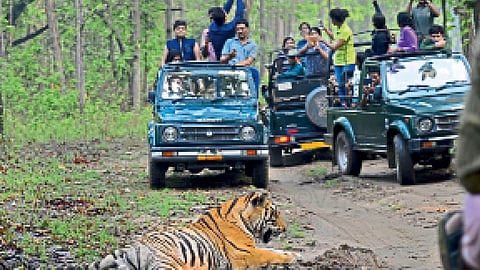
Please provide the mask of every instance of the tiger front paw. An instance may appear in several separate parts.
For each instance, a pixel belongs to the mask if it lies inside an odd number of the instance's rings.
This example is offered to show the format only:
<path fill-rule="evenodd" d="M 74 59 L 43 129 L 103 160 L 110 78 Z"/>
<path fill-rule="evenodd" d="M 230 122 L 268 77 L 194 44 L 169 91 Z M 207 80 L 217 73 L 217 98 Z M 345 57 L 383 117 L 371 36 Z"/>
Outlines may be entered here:
<path fill-rule="evenodd" d="M 288 263 L 290 263 L 294 262 L 302 257 L 301 254 L 294 252 L 283 251 L 283 253 L 288 259 Z"/>

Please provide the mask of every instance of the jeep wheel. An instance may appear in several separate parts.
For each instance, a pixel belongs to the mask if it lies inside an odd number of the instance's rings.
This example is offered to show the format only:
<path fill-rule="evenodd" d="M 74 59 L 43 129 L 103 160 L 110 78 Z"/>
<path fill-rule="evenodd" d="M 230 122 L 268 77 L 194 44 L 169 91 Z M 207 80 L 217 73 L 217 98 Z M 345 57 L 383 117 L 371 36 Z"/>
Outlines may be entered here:
<path fill-rule="evenodd" d="M 270 162 L 270 166 L 275 167 L 283 166 L 284 164 L 283 158 L 282 155 L 282 149 L 276 148 L 274 148 L 269 150 Z"/>
<path fill-rule="evenodd" d="M 267 187 L 269 183 L 269 171 L 268 160 L 263 160 L 252 163 L 249 165 L 253 167 L 252 180 L 254 186 L 258 188 L 267 188 Z"/>
<path fill-rule="evenodd" d="M 395 153 L 396 173 L 397 181 L 402 185 L 411 185 L 415 184 L 415 176 L 412 159 L 408 150 L 407 144 L 401 135 L 395 135 L 394 139 Z"/>
<path fill-rule="evenodd" d="M 345 175 L 351 175 L 358 176 L 360 173 L 362 165 L 362 160 L 358 152 L 353 150 L 352 142 L 348 138 L 345 132 L 341 131 L 336 137 L 335 148 L 335 157 L 341 173 Z"/>
<path fill-rule="evenodd" d="M 150 186 L 152 189 L 156 189 L 163 188 L 166 186 L 166 172 L 168 168 L 169 167 L 165 164 L 160 162 L 153 161 L 150 156 L 149 161 L 149 168 Z"/>

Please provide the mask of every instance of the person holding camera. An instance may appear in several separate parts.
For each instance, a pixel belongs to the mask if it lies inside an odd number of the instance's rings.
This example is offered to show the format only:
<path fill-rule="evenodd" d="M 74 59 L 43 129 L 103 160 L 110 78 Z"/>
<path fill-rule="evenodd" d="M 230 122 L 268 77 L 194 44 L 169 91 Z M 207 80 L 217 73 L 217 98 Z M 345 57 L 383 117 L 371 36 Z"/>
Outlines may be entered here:
<path fill-rule="evenodd" d="M 420 41 L 425 37 L 429 35 L 429 29 L 433 26 L 434 18 L 440 16 L 440 12 L 438 8 L 429 0 L 418 0 L 418 4 L 413 8 L 413 0 L 409 0 L 409 3 L 407 7 L 407 12 L 412 15 L 414 23 L 414 28 Z"/>
<path fill-rule="evenodd" d="M 306 76 L 318 76 L 327 77 L 329 70 L 329 64 L 328 62 L 330 50 L 324 43 L 320 41 L 321 31 L 319 27 L 311 27 L 310 35 L 306 37 L 307 41 L 306 45 L 297 52 L 305 58 L 304 64 L 307 72 Z"/>

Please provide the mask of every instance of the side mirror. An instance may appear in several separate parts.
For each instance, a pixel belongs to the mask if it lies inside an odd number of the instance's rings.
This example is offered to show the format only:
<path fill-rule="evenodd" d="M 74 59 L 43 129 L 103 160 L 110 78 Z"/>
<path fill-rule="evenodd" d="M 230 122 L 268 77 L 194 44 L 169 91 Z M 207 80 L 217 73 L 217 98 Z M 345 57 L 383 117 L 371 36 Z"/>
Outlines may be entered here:
<path fill-rule="evenodd" d="M 155 100 L 156 94 L 154 91 L 150 91 L 149 90 L 148 95 L 147 101 L 152 104 L 155 104 Z"/>
<path fill-rule="evenodd" d="M 382 87 L 381 85 L 377 85 L 374 90 L 373 97 L 375 101 L 380 101 L 382 98 Z"/>

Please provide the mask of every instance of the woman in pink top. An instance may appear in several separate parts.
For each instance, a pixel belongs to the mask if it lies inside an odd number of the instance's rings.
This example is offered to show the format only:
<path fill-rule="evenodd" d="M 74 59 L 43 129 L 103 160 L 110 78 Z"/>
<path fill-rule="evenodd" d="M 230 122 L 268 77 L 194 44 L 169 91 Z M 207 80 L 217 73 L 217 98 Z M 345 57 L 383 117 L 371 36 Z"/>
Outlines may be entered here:
<path fill-rule="evenodd" d="M 400 28 L 400 35 L 399 39 L 397 43 L 397 48 L 391 49 L 390 51 L 391 53 L 400 52 L 413 52 L 417 50 L 418 46 L 418 39 L 414 29 L 413 28 L 413 22 L 412 18 L 410 14 L 406 12 L 400 12 L 397 16 L 397 22 Z"/>

